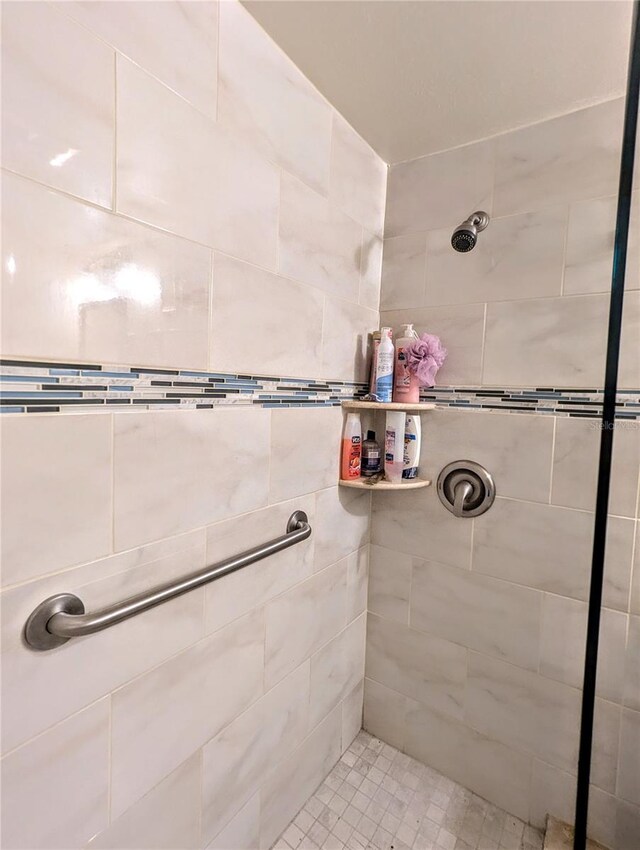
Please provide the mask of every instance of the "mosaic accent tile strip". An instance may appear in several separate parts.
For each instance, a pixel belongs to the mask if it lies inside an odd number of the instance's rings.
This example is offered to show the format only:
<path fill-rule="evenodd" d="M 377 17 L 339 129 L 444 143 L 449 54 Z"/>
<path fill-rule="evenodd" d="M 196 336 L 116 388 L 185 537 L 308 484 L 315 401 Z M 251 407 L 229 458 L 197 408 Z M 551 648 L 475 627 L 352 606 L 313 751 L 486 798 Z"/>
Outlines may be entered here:
<path fill-rule="evenodd" d="M 457 783 L 362 730 L 328 776 L 303 807 L 275 844 L 272 850 L 542 850 L 543 837 L 541 832 L 476 795 Z"/>
<path fill-rule="evenodd" d="M 186 370 L 98 364 L 74 364 L 0 359 L 0 413 L 69 412 L 79 409 L 104 410 L 108 407 L 127 409 L 166 409 L 185 408 L 210 409 L 220 405 L 256 405 L 266 408 L 338 406 L 343 400 L 364 397 L 369 389 L 365 383 Z M 440 386 L 421 392 L 421 400 L 439 406 L 516 413 L 528 413 L 595 418 L 601 415 L 603 392 L 597 389 L 547 388 L 500 388 Z M 640 390 L 621 390 L 617 397 L 617 419 L 640 420 Z"/>

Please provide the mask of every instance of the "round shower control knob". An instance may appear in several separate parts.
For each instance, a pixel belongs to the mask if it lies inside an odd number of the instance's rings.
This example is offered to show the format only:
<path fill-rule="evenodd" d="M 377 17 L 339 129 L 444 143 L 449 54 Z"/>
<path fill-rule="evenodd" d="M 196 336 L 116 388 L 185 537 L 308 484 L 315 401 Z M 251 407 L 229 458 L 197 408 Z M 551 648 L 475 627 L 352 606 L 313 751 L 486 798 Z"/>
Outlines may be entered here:
<path fill-rule="evenodd" d="M 443 468 L 438 477 L 437 486 L 438 496 L 445 507 L 456 516 L 463 518 L 478 516 L 488 510 L 495 498 L 495 484 L 492 477 L 483 466 L 469 460 L 460 460 L 449 464 Z"/>

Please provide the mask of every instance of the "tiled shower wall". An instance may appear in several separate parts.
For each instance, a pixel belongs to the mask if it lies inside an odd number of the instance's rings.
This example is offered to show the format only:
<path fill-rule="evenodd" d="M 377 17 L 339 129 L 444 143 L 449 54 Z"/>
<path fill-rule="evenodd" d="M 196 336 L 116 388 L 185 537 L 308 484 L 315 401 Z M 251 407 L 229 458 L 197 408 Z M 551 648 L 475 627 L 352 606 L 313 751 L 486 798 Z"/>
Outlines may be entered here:
<path fill-rule="evenodd" d="M 8 848 L 269 847 L 361 728 L 370 494 L 337 492 L 336 481 L 341 412 L 335 407 L 275 410 L 262 403 L 201 409 L 117 411 L 90 397 L 99 374 L 82 371 L 87 362 L 115 375 L 128 369 L 204 371 L 350 382 L 363 378 L 365 337 L 377 324 L 386 168 L 236 2 L 220 3 L 3 3 L 3 356 L 11 361 L 29 361 L 41 384 L 58 381 L 57 363 L 80 373 L 70 378 L 99 410 L 17 413 L 3 416 L 2 630 L 3 844 Z M 307 510 L 314 533 L 307 542 L 110 629 L 41 655 L 21 643 L 22 624 L 34 606 L 52 593 L 72 591 L 92 610 L 280 535 L 293 509 Z M 30 372 L 17 379 L 13 363 L 3 374 L 28 407 Z"/>
<path fill-rule="evenodd" d="M 466 457 L 481 463 L 495 476 L 498 498 L 488 513 L 475 519 L 455 519 L 439 502 L 433 488 L 405 494 L 374 494 L 373 504 L 364 720 L 365 728 L 514 814 L 541 827 L 548 812 L 573 820 L 583 658 L 599 437 L 598 420 L 566 415 L 464 411 L 456 408 L 424 415 L 423 469 L 433 481 L 446 463 Z M 616 100 L 475 144 L 394 166 L 389 175 L 383 264 L 382 321 L 396 327 L 406 320 L 441 336 L 450 353 L 437 384 L 457 388 L 597 389 L 602 388 L 623 104 Z M 616 433 L 596 717 L 590 832 L 615 850 L 637 850 L 640 833 L 640 539 L 638 528 L 640 428 L 637 421 L 619 421 Z M 621 388 L 640 386 L 640 281 L 638 197 L 636 193 L 622 343 Z M 448 245 L 452 229 L 478 208 L 488 211 L 493 219 L 471 254 L 455 254 Z"/>

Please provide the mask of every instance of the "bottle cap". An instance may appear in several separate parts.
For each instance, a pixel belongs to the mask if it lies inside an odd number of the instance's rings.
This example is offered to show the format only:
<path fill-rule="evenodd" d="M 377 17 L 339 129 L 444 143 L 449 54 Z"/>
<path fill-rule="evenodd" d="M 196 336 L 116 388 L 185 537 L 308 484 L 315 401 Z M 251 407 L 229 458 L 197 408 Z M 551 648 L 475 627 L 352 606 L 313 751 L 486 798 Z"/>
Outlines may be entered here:
<path fill-rule="evenodd" d="M 386 336 L 390 338 L 392 338 L 392 328 L 388 327 L 382 327 L 381 330 L 381 337 L 385 337 Z"/>

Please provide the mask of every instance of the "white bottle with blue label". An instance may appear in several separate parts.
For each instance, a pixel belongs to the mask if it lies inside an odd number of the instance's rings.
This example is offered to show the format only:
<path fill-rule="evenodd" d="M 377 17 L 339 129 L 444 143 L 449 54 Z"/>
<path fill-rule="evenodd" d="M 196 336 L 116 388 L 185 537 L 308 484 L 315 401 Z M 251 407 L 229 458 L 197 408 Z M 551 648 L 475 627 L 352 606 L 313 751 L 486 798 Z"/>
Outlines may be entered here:
<path fill-rule="evenodd" d="M 375 393 L 379 402 L 387 403 L 392 401 L 395 352 L 391 336 L 391 328 L 384 326 L 381 330 L 381 338 L 377 355 Z"/>
<path fill-rule="evenodd" d="M 404 451 L 402 479 L 415 479 L 418 475 L 418 469 L 421 447 L 421 422 L 419 414 L 417 415 L 407 415 L 406 418 L 404 440 Z"/>

